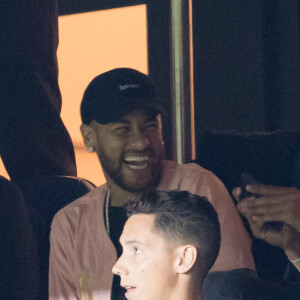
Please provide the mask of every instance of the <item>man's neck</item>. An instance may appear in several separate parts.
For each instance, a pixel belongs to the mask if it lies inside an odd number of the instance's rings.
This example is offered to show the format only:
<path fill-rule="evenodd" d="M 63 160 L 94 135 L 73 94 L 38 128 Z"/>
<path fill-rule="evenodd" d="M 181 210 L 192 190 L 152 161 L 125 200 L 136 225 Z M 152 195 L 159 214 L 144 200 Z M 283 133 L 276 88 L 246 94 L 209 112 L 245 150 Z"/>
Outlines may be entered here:
<path fill-rule="evenodd" d="M 202 286 L 200 282 L 194 280 L 190 280 L 185 278 L 186 279 L 182 281 L 178 281 L 176 285 L 173 289 L 172 294 L 169 300 L 192 300 L 190 299 L 197 300 L 202 300 L 202 291 L 200 290 L 200 286 Z"/>
<path fill-rule="evenodd" d="M 108 190 L 109 188 L 110 194 L 110 203 L 112 206 L 121 207 L 125 205 L 130 197 L 134 194 L 125 190 L 124 190 L 120 187 L 114 183 L 113 183 L 109 180 L 107 180 Z"/>
<path fill-rule="evenodd" d="M 178 293 L 176 294 L 176 298 L 172 297 L 172 300 L 174 299 L 181 300 L 192 300 L 190 299 L 197 300 L 201 300 L 203 299 L 201 295 L 197 290 L 196 292 L 193 288 L 193 290 L 189 290 L 184 292 L 185 293 Z"/>
<path fill-rule="evenodd" d="M 191 292 L 193 291 L 187 291 L 189 292 L 179 293 L 174 294 L 170 297 L 165 297 L 169 300 L 201 300 L 203 299 L 201 295 L 202 294 Z"/>

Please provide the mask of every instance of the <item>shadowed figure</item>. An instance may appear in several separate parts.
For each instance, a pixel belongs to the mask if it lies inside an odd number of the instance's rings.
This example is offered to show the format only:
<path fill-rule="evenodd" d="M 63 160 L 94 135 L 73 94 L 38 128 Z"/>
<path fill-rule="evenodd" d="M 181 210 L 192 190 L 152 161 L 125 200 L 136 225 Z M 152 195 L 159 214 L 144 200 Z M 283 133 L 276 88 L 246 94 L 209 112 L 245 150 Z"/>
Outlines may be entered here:
<path fill-rule="evenodd" d="M 39 270 L 37 250 L 28 214 L 23 197 L 19 189 L 12 183 L 0 176 L 0 271 L 0 299 L 16 299 L 33 300 L 37 299 L 39 275 Z"/>
<path fill-rule="evenodd" d="M 0 124 L 0 154 L 9 175 L 12 180 L 43 175 L 69 175 L 76 176 L 76 169 L 74 151 L 70 137 L 60 117 L 61 105 L 61 96 L 58 84 L 58 70 L 56 52 L 58 44 L 58 36 L 57 5 L 55 0 L 37 1 L 15 1 L 5 0 L 1 2 L 0 17 L 1 21 L 0 32 Z"/>

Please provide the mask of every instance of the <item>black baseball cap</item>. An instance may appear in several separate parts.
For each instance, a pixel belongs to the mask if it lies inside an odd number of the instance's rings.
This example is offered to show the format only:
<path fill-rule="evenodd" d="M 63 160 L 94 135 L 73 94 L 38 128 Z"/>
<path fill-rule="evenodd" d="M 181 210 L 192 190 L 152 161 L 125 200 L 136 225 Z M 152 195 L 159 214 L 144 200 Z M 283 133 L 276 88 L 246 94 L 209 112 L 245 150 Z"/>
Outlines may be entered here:
<path fill-rule="evenodd" d="M 139 107 L 145 107 L 151 109 L 157 113 L 165 113 L 158 101 L 156 94 L 155 88 L 149 76 L 136 70 L 128 68 L 117 68 L 96 76 L 87 87 L 84 93 L 81 105 L 81 114 L 82 122 L 87 125 L 94 120 L 101 124 L 107 124 L 118 120 L 125 114 Z"/>

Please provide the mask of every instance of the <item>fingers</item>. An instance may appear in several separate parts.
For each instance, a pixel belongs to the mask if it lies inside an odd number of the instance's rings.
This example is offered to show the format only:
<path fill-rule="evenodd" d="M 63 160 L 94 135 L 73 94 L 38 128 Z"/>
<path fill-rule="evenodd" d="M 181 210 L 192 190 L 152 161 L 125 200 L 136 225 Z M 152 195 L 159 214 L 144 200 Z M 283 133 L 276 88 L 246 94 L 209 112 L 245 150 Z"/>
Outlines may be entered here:
<path fill-rule="evenodd" d="M 238 203 L 237 207 L 241 214 L 242 214 L 246 217 L 248 221 L 254 236 L 267 242 L 275 246 L 281 247 L 282 249 L 291 253 L 295 253 L 295 246 L 300 239 L 300 192 L 298 189 L 290 187 L 283 187 L 267 186 L 258 184 L 260 185 L 246 185 L 246 191 L 260 196 L 254 196 L 248 197 Z M 264 226 L 266 223 L 276 221 L 283 222 L 283 227 L 281 231 L 271 230 Z M 235 188 L 232 193 L 238 201 L 241 194 L 241 188 Z"/>
<path fill-rule="evenodd" d="M 255 196 L 252 196 L 244 199 L 240 202 L 237 205 L 238 210 L 245 216 L 258 215 L 260 214 L 259 208 L 260 207 L 255 204 Z"/>
<path fill-rule="evenodd" d="M 254 215 L 250 216 L 251 220 L 256 222 L 260 222 L 264 223 L 269 222 L 274 222 L 278 221 L 279 222 L 283 222 L 288 224 L 292 226 L 291 218 L 294 216 L 290 215 L 289 211 L 286 213 L 285 214 L 279 211 L 280 212 L 276 212 L 267 214 Z"/>
<path fill-rule="evenodd" d="M 259 197 L 253 196 L 246 198 L 239 203 L 238 207 L 242 213 L 259 214 L 264 214 L 273 213 L 281 211 L 284 212 L 289 211 L 294 212 L 295 215 L 300 217 L 300 191 L 294 188 L 288 188 L 266 187 L 247 186 L 247 190 L 252 191 L 256 193 L 261 192 Z M 235 188 L 233 193 L 237 198 L 240 193 L 240 188 Z M 268 190 L 267 194 L 262 194 L 263 189 L 264 191 Z M 272 194 L 274 190 L 278 190 L 280 192 Z M 283 194 L 282 191 L 286 191 Z"/>
<path fill-rule="evenodd" d="M 271 196 L 268 200 L 269 202 L 271 198 L 272 195 L 272 198 L 277 199 L 290 199 L 298 198 L 300 201 L 300 190 L 294 187 L 284 187 L 268 186 L 260 184 L 256 184 L 258 185 L 247 185 L 245 190 L 253 194 L 264 196 Z M 233 189 L 232 193 L 235 198 L 235 199 L 239 201 L 239 198 L 241 194 L 241 189 L 242 188 L 238 187 Z"/>
<path fill-rule="evenodd" d="M 254 214 L 269 213 L 281 211 L 285 211 L 293 209 L 296 205 L 297 203 L 291 198 L 283 197 L 279 195 L 278 195 L 270 197 L 270 196 L 264 197 L 266 196 L 258 197 L 253 196 L 243 199 L 238 205 L 242 210 L 246 210 Z M 300 206 L 300 201 L 299 204 Z"/>
<path fill-rule="evenodd" d="M 232 194 L 237 201 L 238 202 L 240 202 L 242 199 L 244 202 L 244 199 L 247 199 L 251 196 L 244 198 L 240 199 L 242 193 L 242 189 L 239 187 L 237 187 L 232 190 Z M 252 195 L 255 196 L 257 195 Z"/>
<path fill-rule="evenodd" d="M 252 193 L 262 195 L 266 195 L 264 196 L 271 195 L 287 195 L 300 193 L 300 192 L 297 188 L 291 187 L 285 187 L 269 186 L 258 184 L 260 185 L 248 185 L 246 186 L 246 190 Z"/>
<path fill-rule="evenodd" d="M 266 230 L 264 227 L 264 222 L 260 219 L 255 219 L 255 221 L 253 221 L 249 222 L 253 235 L 257 238 L 261 239 L 274 246 L 280 247 L 281 248 L 285 251 L 288 249 L 292 248 L 296 245 L 294 245 L 295 236 L 295 232 L 292 227 L 287 224 L 284 223 L 281 231 Z"/>
<path fill-rule="evenodd" d="M 241 192 L 241 188 L 239 187 L 237 187 L 233 189 L 232 194 L 237 201 L 239 201 L 239 199 Z"/>
<path fill-rule="evenodd" d="M 296 194 L 292 194 L 288 195 L 284 195 L 264 196 L 258 198 L 252 197 L 247 198 L 240 202 L 237 206 L 238 210 L 247 218 L 250 223 L 253 217 L 256 221 L 258 219 L 262 222 L 282 221 L 290 225 L 300 232 L 300 198 L 297 197 Z"/>
<path fill-rule="evenodd" d="M 268 243 L 281 248 L 286 248 L 286 243 L 287 245 L 286 238 L 282 232 L 260 229 L 262 230 L 257 230 L 254 234 L 254 236 L 267 242 Z"/>
<path fill-rule="evenodd" d="M 262 239 L 268 242 L 268 243 L 277 244 L 278 244 L 281 239 L 281 233 L 276 231 L 275 232 L 267 230 L 264 229 L 264 224 L 265 224 L 261 219 L 254 216 L 249 221 L 250 226 L 253 234 L 256 238 Z"/>

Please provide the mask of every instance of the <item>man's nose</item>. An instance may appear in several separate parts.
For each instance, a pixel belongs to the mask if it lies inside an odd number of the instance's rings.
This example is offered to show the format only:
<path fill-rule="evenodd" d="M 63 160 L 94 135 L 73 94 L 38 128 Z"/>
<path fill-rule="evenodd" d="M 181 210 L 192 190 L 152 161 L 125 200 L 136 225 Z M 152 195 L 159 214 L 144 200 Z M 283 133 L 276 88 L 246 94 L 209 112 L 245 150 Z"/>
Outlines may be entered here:
<path fill-rule="evenodd" d="M 113 267 L 112 270 L 112 272 L 116 275 L 123 276 L 121 275 L 126 275 L 128 274 L 128 270 L 127 269 L 122 263 L 121 257 L 120 257 Z"/>
<path fill-rule="evenodd" d="M 149 138 L 141 129 L 137 129 L 132 131 L 130 137 L 129 141 L 132 147 L 134 147 L 135 150 L 143 150 L 147 148 L 149 146 L 150 142 Z"/>

